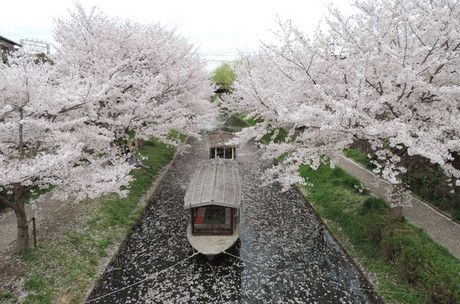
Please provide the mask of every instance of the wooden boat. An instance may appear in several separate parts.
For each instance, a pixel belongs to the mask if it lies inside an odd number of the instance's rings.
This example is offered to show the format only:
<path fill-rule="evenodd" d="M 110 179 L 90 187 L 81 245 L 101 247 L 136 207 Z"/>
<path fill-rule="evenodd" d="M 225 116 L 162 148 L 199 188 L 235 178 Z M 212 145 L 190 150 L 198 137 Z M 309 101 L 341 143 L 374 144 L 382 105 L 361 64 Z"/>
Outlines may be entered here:
<path fill-rule="evenodd" d="M 201 163 L 199 167 L 195 172 L 192 178 L 184 199 L 184 208 L 191 211 L 187 231 L 187 238 L 193 248 L 211 259 L 216 255 L 228 249 L 236 242 L 239 237 L 240 229 L 239 221 L 241 198 L 241 184 L 236 162 L 232 160 L 222 159 L 213 159 Z"/>
<path fill-rule="evenodd" d="M 218 158 L 231 159 L 236 159 L 236 152 L 237 144 L 233 134 L 229 132 L 225 132 L 221 131 L 221 132 L 212 133 L 208 135 L 207 140 L 209 152 L 210 159 Z"/>

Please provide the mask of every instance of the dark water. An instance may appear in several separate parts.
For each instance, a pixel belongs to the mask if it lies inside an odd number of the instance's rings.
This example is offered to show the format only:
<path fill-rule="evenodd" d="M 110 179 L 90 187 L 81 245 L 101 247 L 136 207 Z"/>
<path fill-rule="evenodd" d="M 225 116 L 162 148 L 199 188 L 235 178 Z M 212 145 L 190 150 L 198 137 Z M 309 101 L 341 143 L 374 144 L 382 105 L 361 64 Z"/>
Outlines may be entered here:
<path fill-rule="evenodd" d="M 199 160 L 207 158 L 203 142 L 191 141 L 191 148 L 177 159 L 157 189 L 151 203 L 128 237 L 117 256 L 107 268 L 100 283 L 95 287 L 88 299 L 92 303 L 380 303 L 379 297 L 373 292 L 369 292 L 370 285 L 344 253 L 318 219 L 312 209 L 297 190 L 283 191 L 276 185 L 262 187 L 259 178 L 262 164 L 255 149 L 249 146 L 240 149 L 238 160 L 243 189 L 243 199 L 241 213 L 241 240 L 230 250 L 228 255 L 221 255 L 211 262 L 199 255 L 194 256 L 186 237 L 187 214 L 183 209 L 183 198 L 191 176 Z"/>

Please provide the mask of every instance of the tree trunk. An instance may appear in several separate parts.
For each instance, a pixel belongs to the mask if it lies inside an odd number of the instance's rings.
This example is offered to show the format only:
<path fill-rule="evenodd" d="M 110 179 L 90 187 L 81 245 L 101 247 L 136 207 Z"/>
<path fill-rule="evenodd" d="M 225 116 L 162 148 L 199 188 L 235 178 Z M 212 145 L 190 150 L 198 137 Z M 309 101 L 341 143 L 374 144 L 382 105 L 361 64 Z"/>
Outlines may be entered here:
<path fill-rule="evenodd" d="M 12 208 L 15 214 L 17 221 L 17 246 L 19 255 L 25 254 L 28 249 L 29 245 L 29 236 L 27 216 L 25 211 L 25 207 L 27 187 L 19 185 L 16 185 L 13 190 L 14 194 L 14 201 L 10 201 L 5 199 L 2 200 L 5 202 Z"/>
<path fill-rule="evenodd" d="M 23 201 L 21 202 L 16 202 L 16 208 L 13 209 L 15 213 L 17 221 L 17 237 L 18 251 L 20 255 L 25 254 L 28 249 L 29 245 L 29 236 L 27 216 L 25 210 L 25 205 Z"/>

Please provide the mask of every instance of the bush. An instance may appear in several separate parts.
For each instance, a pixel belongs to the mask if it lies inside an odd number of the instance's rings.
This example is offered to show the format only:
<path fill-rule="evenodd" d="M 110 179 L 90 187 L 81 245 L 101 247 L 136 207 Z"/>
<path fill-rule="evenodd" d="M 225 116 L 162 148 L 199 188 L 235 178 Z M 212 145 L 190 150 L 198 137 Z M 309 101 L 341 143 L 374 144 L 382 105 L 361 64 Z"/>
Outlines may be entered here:
<path fill-rule="evenodd" d="M 365 219 L 364 226 L 364 233 L 368 241 L 374 245 L 379 245 L 381 242 L 383 238 L 383 234 L 384 230 L 388 223 L 387 222 L 385 217 L 381 216 L 370 216 Z"/>
<path fill-rule="evenodd" d="M 381 198 L 375 197 L 371 197 L 367 198 L 363 203 L 360 209 L 360 213 L 363 215 L 368 214 L 372 212 L 375 212 L 379 214 L 383 214 L 387 213 L 390 209 L 386 202 Z"/>
<path fill-rule="evenodd" d="M 397 265 L 399 271 L 404 278 L 406 278 L 409 283 L 413 284 L 417 283 L 421 280 L 422 276 L 422 272 L 424 271 L 424 266 L 428 263 L 423 253 L 417 245 L 410 242 L 411 243 L 405 243 L 401 248 L 399 255 L 396 260 Z"/>
<path fill-rule="evenodd" d="M 395 261 L 401 252 L 407 240 L 405 239 L 408 237 L 399 232 L 397 228 L 393 227 L 388 227 L 384 232 L 382 236 L 382 243 L 381 241 L 384 256 L 387 261 Z"/>

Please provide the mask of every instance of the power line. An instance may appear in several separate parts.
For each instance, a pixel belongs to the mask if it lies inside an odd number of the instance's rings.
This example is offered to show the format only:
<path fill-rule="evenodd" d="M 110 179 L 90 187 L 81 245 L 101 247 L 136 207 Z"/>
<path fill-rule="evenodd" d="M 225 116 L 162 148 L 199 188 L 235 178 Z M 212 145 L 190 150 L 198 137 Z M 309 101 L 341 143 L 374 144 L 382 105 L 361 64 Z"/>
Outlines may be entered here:
<path fill-rule="evenodd" d="M 198 254 L 200 252 L 196 252 L 184 259 L 168 267 L 153 274 L 149 275 L 145 278 L 128 285 L 116 290 L 91 299 L 89 299 L 84 303 L 90 303 L 96 301 L 124 290 L 128 289 L 132 287 L 143 283 L 154 278 L 160 274 L 192 258 Z"/>
<path fill-rule="evenodd" d="M 224 57 L 238 57 L 238 54 L 215 54 L 205 53 L 201 53 L 201 55 L 206 56 Z"/>

